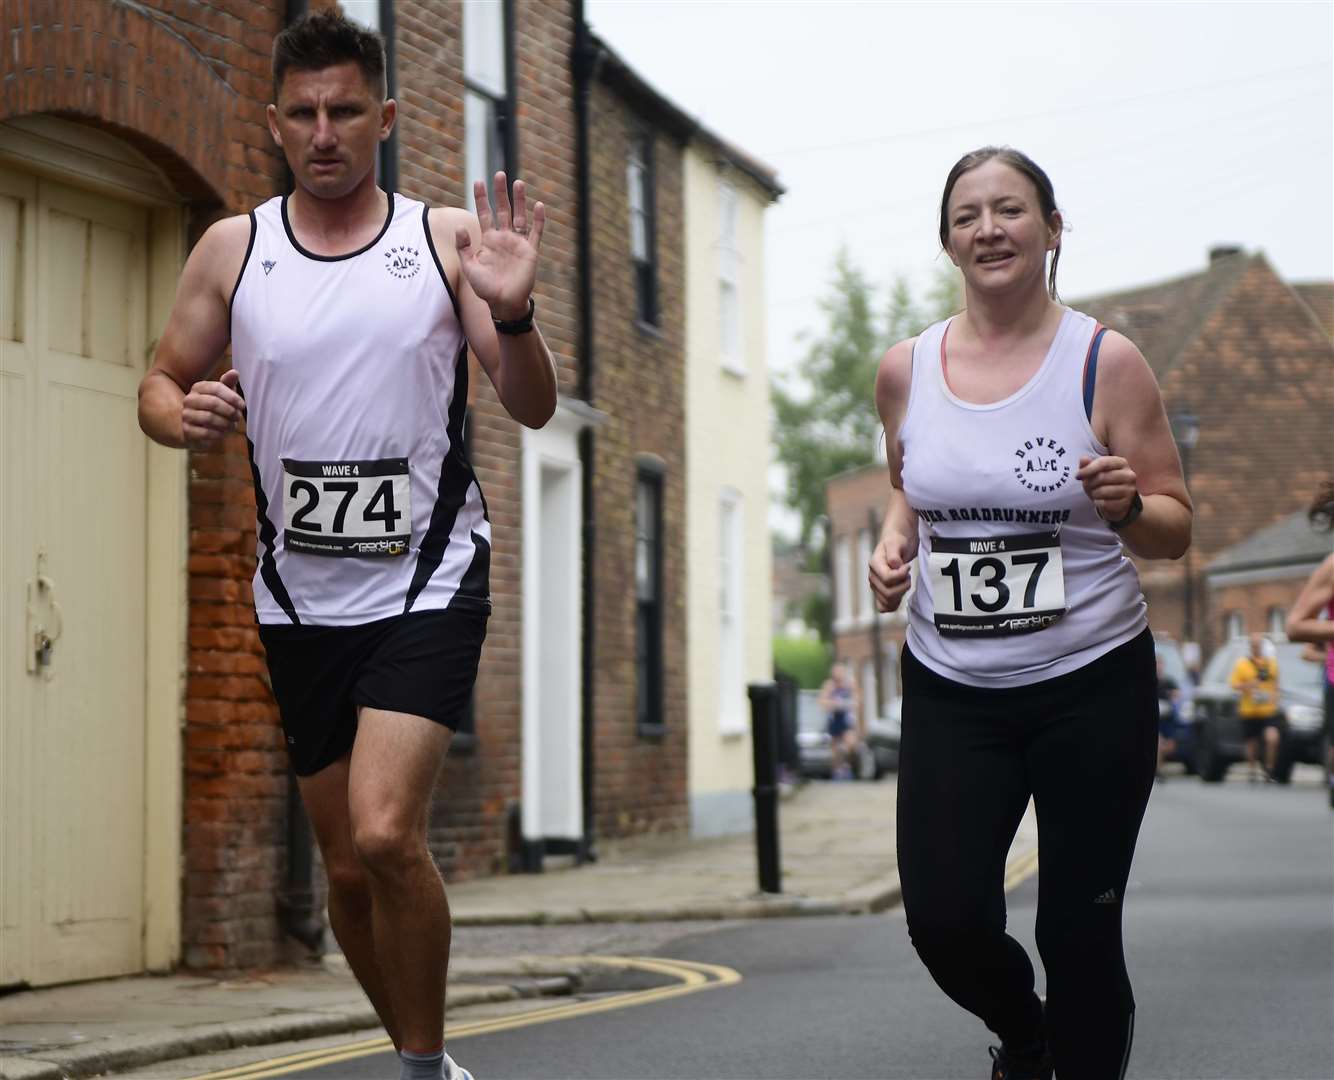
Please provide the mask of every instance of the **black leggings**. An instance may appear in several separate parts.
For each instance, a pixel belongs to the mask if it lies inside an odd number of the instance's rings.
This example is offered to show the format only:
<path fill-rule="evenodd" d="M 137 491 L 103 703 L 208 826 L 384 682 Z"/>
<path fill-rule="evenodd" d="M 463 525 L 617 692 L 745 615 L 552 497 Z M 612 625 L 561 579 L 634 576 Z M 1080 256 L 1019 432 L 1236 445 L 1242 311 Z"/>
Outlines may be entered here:
<path fill-rule="evenodd" d="M 913 944 L 940 987 L 1014 1048 L 1031 1043 L 1044 1029 L 1043 1009 L 1034 989 L 1034 969 L 1022 945 L 1006 934 L 1004 879 L 1007 853 L 1031 794 L 1036 804 L 1041 857 L 1036 939 L 1047 976 L 1045 1029 L 1060 1080 L 1123 1078 L 1133 1034 L 1134 1001 L 1122 947 L 1122 904 L 1136 841 L 1155 773 L 1158 715 L 1154 647 L 1148 630 L 1076 672 L 1017 689 L 979 690 L 940 677 L 903 649 L 904 694 L 897 819 L 898 857 L 904 907 Z"/>

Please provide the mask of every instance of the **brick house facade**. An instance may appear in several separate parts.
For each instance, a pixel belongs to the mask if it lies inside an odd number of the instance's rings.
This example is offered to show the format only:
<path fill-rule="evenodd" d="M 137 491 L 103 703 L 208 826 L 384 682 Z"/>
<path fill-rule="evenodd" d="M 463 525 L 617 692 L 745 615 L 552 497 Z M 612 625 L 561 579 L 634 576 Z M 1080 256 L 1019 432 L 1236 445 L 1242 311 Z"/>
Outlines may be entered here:
<path fill-rule="evenodd" d="M 594 290 L 592 401 L 610 417 L 595 437 L 594 505 L 597 552 L 594 571 L 596 663 L 595 682 L 595 826 L 598 834 L 612 837 L 645 830 L 682 829 L 688 826 L 685 615 L 685 517 L 683 132 L 676 113 L 595 37 L 599 57 L 590 96 L 591 249 Z M 661 714 L 645 726 L 637 716 L 637 646 L 636 515 L 640 482 L 658 486 L 660 502 L 659 574 L 656 589 L 661 640 Z M 635 261 L 627 178 L 632 155 L 642 167 L 649 263 Z"/>
<path fill-rule="evenodd" d="M 860 690 L 864 719 L 884 714 L 885 708 L 901 692 L 898 669 L 900 651 L 906 635 L 906 602 L 894 613 L 877 613 L 867 578 L 867 567 L 887 503 L 890 484 L 887 466 L 870 465 L 835 476 L 825 487 L 829 533 L 829 560 L 835 659 L 846 663 Z"/>
<path fill-rule="evenodd" d="M 598 557 L 594 570 L 596 658 L 593 696 L 595 831 L 608 836 L 686 826 L 682 529 L 683 464 L 680 140 L 670 132 L 654 131 L 660 317 L 656 328 L 636 324 L 626 221 L 625 145 L 632 129 L 653 115 L 628 102 L 614 75 L 604 72 L 592 91 L 596 372 L 589 387 L 610 420 L 593 441 L 593 499 Z M 255 537 L 254 495 L 244 439 L 234 435 L 216 452 L 190 453 L 188 463 L 188 620 L 181 720 L 180 941 L 170 957 L 192 967 L 233 969 L 274 963 L 285 954 L 278 906 L 288 870 L 288 769 L 252 610 Z M 266 126 L 271 43 L 291 5 L 284 0 L 4 0 L 6 43 L 0 81 L 0 122 L 47 112 L 108 133 L 132 145 L 162 173 L 179 199 L 190 244 L 221 215 L 241 213 L 282 191 L 286 173 Z M 475 736 L 459 738 L 442 774 L 428 839 L 449 879 L 504 872 L 516 865 L 515 813 L 521 794 L 522 436 L 473 361 L 469 445 L 493 523 L 492 614 L 475 697 Z M 511 171 L 523 175 L 549 210 L 535 301 L 565 399 L 579 395 L 581 330 L 573 54 L 579 3 L 506 4 L 509 81 L 504 137 Z M 393 6 L 399 191 L 437 205 L 466 205 L 462 4 L 399 0 Z M 636 727 L 635 484 L 641 468 L 661 477 L 662 629 L 661 726 L 649 732 Z"/>
<path fill-rule="evenodd" d="M 1206 567 L 1208 605 L 1214 624 L 1215 640 L 1219 642 L 1256 631 L 1284 636 L 1286 618 L 1310 575 L 1334 549 L 1334 537 L 1315 528 L 1304 511 L 1296 511 L 1219 553 Z"/>

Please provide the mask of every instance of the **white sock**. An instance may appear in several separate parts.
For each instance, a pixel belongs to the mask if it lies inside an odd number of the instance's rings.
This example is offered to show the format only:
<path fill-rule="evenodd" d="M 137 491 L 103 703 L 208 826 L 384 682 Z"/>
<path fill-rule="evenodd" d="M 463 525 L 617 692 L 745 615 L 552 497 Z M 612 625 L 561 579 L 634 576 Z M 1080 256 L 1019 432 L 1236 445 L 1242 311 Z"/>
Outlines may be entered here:
<path fill-rule="evenodd" d="M 403 1050 L 399 1051 L 401 1066 L 399 1080 L 441 1080 L 444 1075 L 444 1046 L 439 1050 L 432 1053 L 421 1054 Z"/>

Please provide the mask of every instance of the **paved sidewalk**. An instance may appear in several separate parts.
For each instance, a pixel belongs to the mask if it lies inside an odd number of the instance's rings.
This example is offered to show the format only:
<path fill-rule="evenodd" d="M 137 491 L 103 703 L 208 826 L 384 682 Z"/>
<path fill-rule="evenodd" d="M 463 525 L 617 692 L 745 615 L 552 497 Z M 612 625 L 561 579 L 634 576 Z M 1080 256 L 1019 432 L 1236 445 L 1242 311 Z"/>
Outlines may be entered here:
<path fill-rule="evenodd" d="M 663 837 L 599 844 L 599 862 L 522 878 L 502 877 L 467 882 L 450 887 L 451 908 L 456 925 L 630 921 L 660 921 L 875 912 L 894 905 L 899 897 L 894 841 L 895 783 L 890 777 L 879 783 L 809 783 L 779 803 L 782 894 L 760 893 L 753 834 L 704 839 Z"/>
<path fill-rule="evenodd" d="M 879 783 L 812 783 L 780 803 L 783 894 L 759 895 L 753 836 L 708 839 L 648 838 L 601 845 L 598 863 L 536 875 L 502 877 L 452 885 L 449 890 L 455 923 L 463 925 L 662 921 L 875 912 L 897 904 L 899 893 L 894 847 L 894 782 L 891 777 Z M 195 974 L 108 980 L 20 993 L 0 998 L 0 1077 L 9 1080 L 56 1080 L 91 1076 L 218 1050 L 376 1028 L 376 1018 L 338 956 L 321 965 L 221 979 Z M 597 967 L 595 957 L 579 964 L 524 955 L 480 959 L 457 954 L 451 966 L 450 1015 L 453 1023 L 466 1019 L 470 1007 L 544 995 L 573 993 Z M 1029 811 L 1010 855 L 1011 867 L 1030 865 L 1036 848 L 1036 830 Z"/>

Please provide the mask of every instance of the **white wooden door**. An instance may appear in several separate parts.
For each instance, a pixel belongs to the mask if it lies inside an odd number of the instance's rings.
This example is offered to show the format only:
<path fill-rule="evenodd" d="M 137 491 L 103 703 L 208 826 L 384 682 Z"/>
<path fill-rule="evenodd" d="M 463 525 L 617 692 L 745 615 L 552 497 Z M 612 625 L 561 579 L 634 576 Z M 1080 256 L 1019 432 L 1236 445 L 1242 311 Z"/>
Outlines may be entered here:
<path fill-rule="evenodd" d="M 136 423 L 136 388 L 146 366 L 149 215 L 145 207 L 0 167 L 0 223 L 4 277 L 0 290 L 10 314 L 0 314 L 4 481 L 4 711 L 3 907 L 0 982 L 48 983 L 140 971 L 143 966 L 147 447 Z M 40 623 L 54 640 L 47 661 L 33 666 L 34 625 Z"/>
<path fill-rule="evenodd" d="M 584 835 L 582 786 L 581 665 L 582 497 L 577 439 L 580 428 L 601 415 L 585 408 L 581 411 L 562 401 L 550 423 L 541 430 L 523 429 L 523 667 L 522 830 L 525 841 L 576 844 Z"/>
<path fill-rule="evenodd" d="M 35 250 L 36 179 L 0 169 L 0 590 L 3 596 L 3 616 L 0 620 L 0 790 L 0 986 L 25 979 L 31 950 L 27 930 L 32 831 L 28 764 L 39 701 L 36 682 L 27 672 L 27 584 L 34 572 L 33 487 L 28 467 L 36 455 L 29 450 L 36 427 L 33 416 L 35 357 L 30 343 L 36 286 L 27 264 Z"/>

